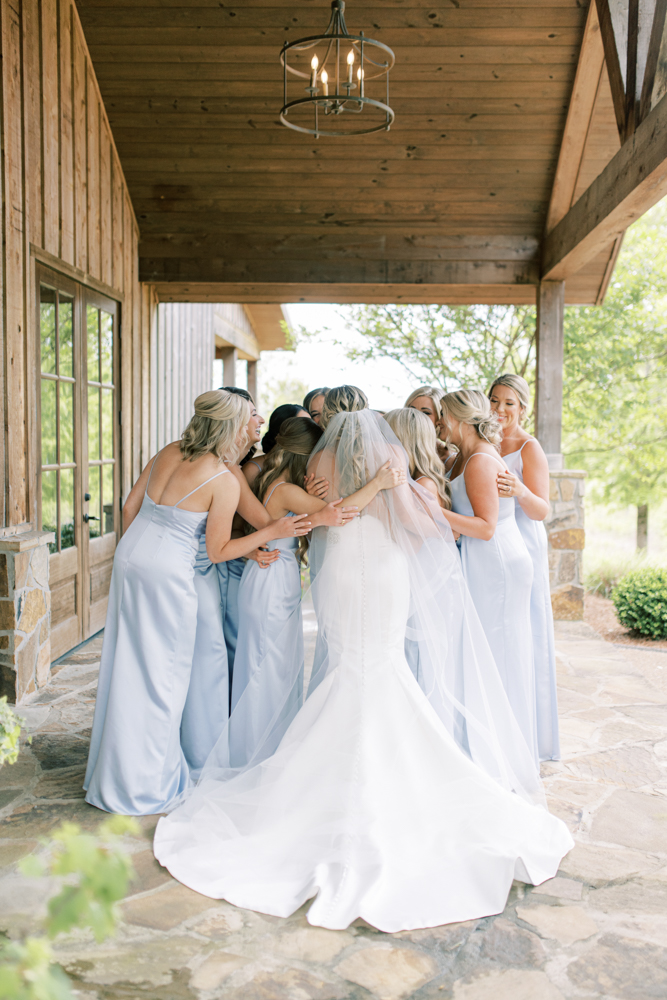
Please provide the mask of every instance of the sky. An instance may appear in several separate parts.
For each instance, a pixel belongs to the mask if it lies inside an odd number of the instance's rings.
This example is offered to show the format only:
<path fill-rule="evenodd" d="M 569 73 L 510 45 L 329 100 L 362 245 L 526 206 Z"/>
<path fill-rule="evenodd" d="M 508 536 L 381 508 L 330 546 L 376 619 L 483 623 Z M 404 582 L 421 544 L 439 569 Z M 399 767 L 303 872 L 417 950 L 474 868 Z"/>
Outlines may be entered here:
<path fill-rule="evenodd" d="M 300 342 L 294 352 L 276 351 L 262 353 L 260 377 L 268 385 L 280 379 L 298 379 L 313 388 L 325 385 L 331 387 L 347 383 L 356 385 L 367 394 L 371 408 L 386 410 L 403 405 L 414 385 L 399 364 L 388 359 L 377 359 L 370 362 L 355 362 L 347 360 L 343 348 L 333 342 L 338 339 L 352 344 L 355 335 L 346 329 L 345 307 L 327 304 L 308 304 L 300 303 L 283 306 L 295 331 L 303 326 L 310 331 L 321 330 L 326 332 L 315 340 Z"/>

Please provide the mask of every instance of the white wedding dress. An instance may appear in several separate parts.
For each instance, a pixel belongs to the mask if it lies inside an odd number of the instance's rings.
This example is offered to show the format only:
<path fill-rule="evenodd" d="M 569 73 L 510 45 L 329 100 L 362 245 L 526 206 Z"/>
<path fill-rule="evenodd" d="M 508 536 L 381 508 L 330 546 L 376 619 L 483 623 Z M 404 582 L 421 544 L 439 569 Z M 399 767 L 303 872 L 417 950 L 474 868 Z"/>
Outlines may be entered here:
<path fill-rule="evenodd" d="M 362 516 L 347 526 L 323 533 L 313 594 L 319 628 L 326 639 L 327 663 L 318 667 L 319 681 L 269 757 L 259 747 L 249 767 L 230 771 L 223 739 L 196 788 L 156 829 L 154 855 L 177 879 L 202 894 L 283 918 L 314 897 L 307 920 L 324 928 L 343 929 L 359 916 L 384 932 L 439 925 L 502 912 L 513 878 L 538 884 L 556 874 L 561 857 L 574 845 L 564 824 L 545 810 L 530 754 L 515 724 L 464 584 L 451 536 L 441 524 L 433 534 L 434 512 L 414 484 L 381 494 Z M 362 447 L 369 476 L 398 447 L 386 424 L 369 411 L 335 416 L 325 434 L 324 448 L 336 456 L 339 489 L 345 446 L 330 431 L 337 421 L 354 440 L 345 447 Z M 422 644 L 423 690 L 406 662 L 404 648 L 408 619 Z M 424 544 L 434 561 L 424 567 Z"/>

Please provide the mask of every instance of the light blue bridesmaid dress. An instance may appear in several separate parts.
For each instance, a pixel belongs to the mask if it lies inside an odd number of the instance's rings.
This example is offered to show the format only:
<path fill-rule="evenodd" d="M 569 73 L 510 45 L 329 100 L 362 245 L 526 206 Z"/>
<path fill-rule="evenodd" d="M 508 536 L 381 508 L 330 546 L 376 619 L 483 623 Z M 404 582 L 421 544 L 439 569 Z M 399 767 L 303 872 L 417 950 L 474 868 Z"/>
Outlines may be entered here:
<path fill-rule="evenodd" d="M 530 605 L 533 576 L 532 561 L 516 521 L 514 498 L 499 498 L 498 523 L 493 537 L 488 541 L 461 535 L 460 544 L 463 574 L 495 660 L 512 709 L 529 748 L 538 764 L 535 691 Z M 502 460 L 484 452 L 476 452 L 468 458 L 461 473 L 450 481 L 453 512 L 474 517 L 474 512 L 466 491 L 465 470 L 473 457 L 483 458 L 505 468 Z"/>
<path fill-rule="evenodd" d="M 230 762 L 233 767 L 245 764 L 271 722 L 282 714 L 283 724 L 279 732 L 284 732 L 303 702 L 304 647 L 301 608 L 301 591 L 300 568 L 297 556 L 299 538 L 284 538 L 270 542 L 267 548 L 280 550 L 279 559 L 263 570 L 255 560 L 246 563 L 238 593 L 239 629 L 232 686 L 232 710 L 229 729 Z M 281 483 L 276 483 L 264 502 L 265 507 L 273 492 Z"/>
<path fill-rule="evenodd" d="M 148 494 L 149 480 L 140 511 L 120 541 L 115 553 L 89 756 L 85 781 L 86 801 L 106 811 L 129 815 L 162 813 L 189 784 L 189 769 L 181 744 L 181 723 L 190 683 L 196 639 L 198 597 L 194 582 L 194 566 L 201 536 L 205 533 L 208 513 L 183 510 L 179 505 L 208 483 L 229 471 L 224 469 L 171 506 L 156 504 Z"/>
<path fill-rule="evenodd" d="M 213 564 L 207 555 L 205 532 L 200 537 L 195 563 L 194 583 L 197 596 L 197 619 L 195 649 L 189 687 L 181 724 L 181 745 L 189 768 L 195 772 L 201 769 L 223 731 L 229 715 L 230 682 L 226 638 L 224 632 L 224 616 L 221 599 L 219 567 L 228 563 Z"/>
<path fill-rule="evenodd" d="M 556 667 L 553 620 L 550 592 L 547 534 L 543 522 L 532 520 L 522 509 L 519 501 L 515 497 L 515 513 L 516 521 L 533 563 L 533 584 L 531 594 L 531 622 L 533 642 L 536 700 L 536 717 L 538 748 L 541 760 L 560 759 L 556 680 Z M 526 440 L 519 450 L 503 456 L 507 469 L 514 474 L 523 482 L 523 448 L 530 442 Z"/>

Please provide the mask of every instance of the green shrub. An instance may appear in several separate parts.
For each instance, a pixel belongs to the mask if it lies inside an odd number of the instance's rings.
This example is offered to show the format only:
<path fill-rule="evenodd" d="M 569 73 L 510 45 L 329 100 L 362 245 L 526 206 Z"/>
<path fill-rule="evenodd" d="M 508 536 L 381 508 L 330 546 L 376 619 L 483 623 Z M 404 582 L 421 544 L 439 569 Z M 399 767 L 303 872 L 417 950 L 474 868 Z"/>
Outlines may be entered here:
<path fill-rule="evenodd" d="M 5 763 L 12 764 L 16 762 L 19 752 L 19 740 L 23 719 L 15 713 L 8 703 L 7 697 L 3 695 L 0 699 L 0 767 Z"/>
<path fill-rule="evenodd" d="M 593 552 L 584 551 L 584 570 L 583 579 L 585 590 L 607 599 L 611 598 L 613 589 L 617 586 L 622 578 L 633 571 L 651 568 L 662 568 L 644 554 L 620 554 L 609 556 L 595 549 Z"/>
<path fill-rule="evenodd" d="M 619 582 L 612 592 L 612 598 L 620 624 L 656 639 L 667 637 L 667 569 L 645 568 L 627 574 Z"/>

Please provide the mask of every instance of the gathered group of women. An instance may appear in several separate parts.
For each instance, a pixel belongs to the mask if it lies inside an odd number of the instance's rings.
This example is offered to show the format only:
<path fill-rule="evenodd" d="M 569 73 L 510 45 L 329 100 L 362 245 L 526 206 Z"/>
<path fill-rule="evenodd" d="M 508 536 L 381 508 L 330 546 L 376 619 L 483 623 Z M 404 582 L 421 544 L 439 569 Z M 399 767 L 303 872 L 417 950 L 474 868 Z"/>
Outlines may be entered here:
<path fill-rule="evenodd" d="M 283 916 L 314 895 L 310 921 L 337 928 L 360 916 L 389 931 L 499 912 L 513 876 L 535 882 L 551 876 L 571 842 L 563 825 L 544 810 L 538 762 L 559 757 L 553 630 L 544 521 L 549 511 L 549 474 L 544 450 L 522 426 L 529 404 L 529 385 L 517 374 L 496 377 L 488 392 L 417 387 L 398 410 L 372 411 L 363 392 L 353 386 L 313 389 L 300 404 L 277 406 L 265 430 L 250 393 L 232 386 L 202 394 L 184 435 L 151 459 L 124 504 L 124 533 L 116 552 L 86 781 L 87 801 L 108 811 L 135 815 L 169 813 L 158 825 L 155 855 L 182 881 L 203 893 Z M 402 815 L 417 794 L 413 818 L 428 846 L 416 867 L 404 857 L 414 830 L 400 840 L 394 808 Z M 387 767 L 393 713 L 407 743 L 402 765 Z M 374 677 L 398 677 L 395 703 L 381 686 L 370 699 Z M 434 886 L 449 886 L 446 902 L 436 896 Z M 452 889 L 453 865 L 466 856 Z M 418 757 L 432 741 L 429 763 Z M 406 801 L 399 801 L 403 769 Z"/>

